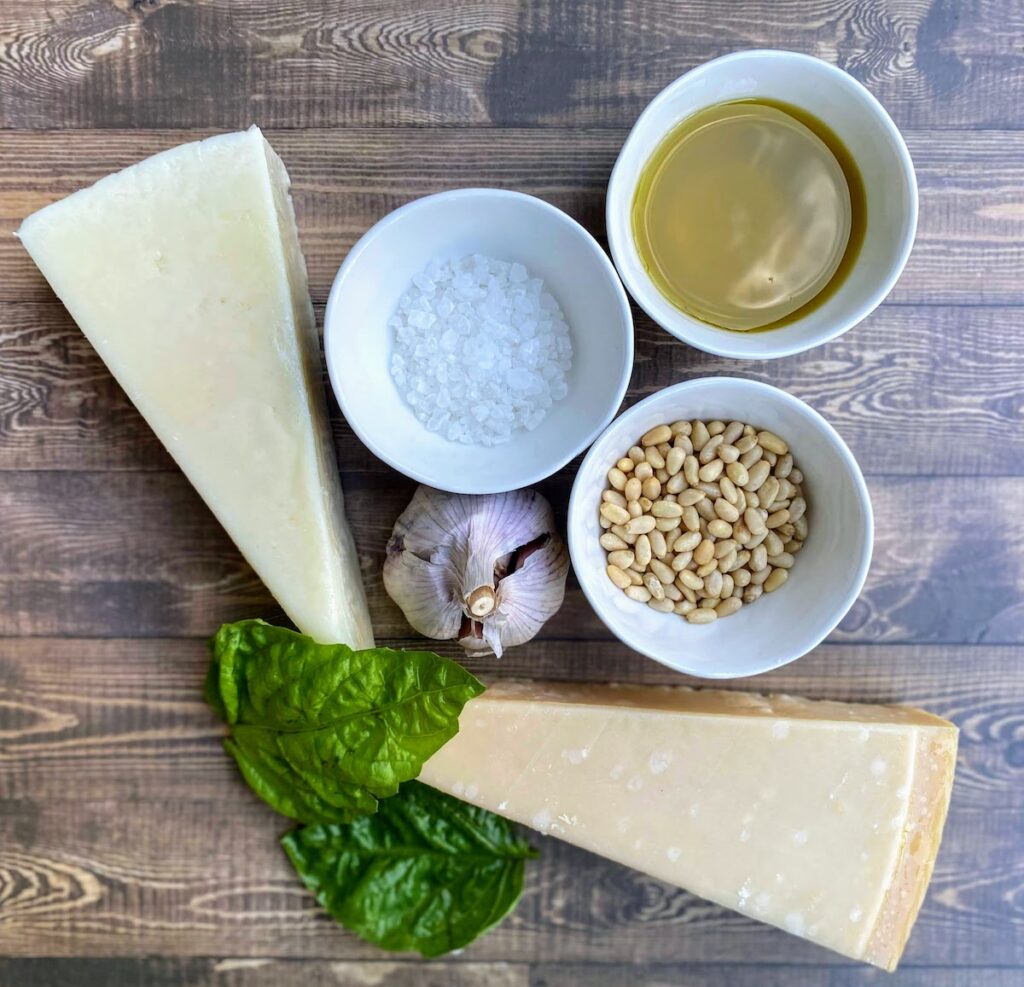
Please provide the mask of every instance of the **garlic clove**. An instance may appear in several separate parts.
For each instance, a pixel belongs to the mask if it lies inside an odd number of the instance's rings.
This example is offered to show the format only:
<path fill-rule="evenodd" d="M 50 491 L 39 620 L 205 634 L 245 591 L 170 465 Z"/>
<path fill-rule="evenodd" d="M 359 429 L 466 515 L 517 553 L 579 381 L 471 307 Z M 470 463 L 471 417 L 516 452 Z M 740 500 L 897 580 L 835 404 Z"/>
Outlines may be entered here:
<path fill-rule="evenodd" d="M 463 608 L 453 589 L 458 580 L 458 574 L 451 565 L 422 559 L 407 550 L 392 555 L 391 544 L 385 569 L 385 583 L 388 594 L 398 603 L 410 625 L 419 633 L 436 640 L 449 640 L 458 637 L 463 618 Z"/>

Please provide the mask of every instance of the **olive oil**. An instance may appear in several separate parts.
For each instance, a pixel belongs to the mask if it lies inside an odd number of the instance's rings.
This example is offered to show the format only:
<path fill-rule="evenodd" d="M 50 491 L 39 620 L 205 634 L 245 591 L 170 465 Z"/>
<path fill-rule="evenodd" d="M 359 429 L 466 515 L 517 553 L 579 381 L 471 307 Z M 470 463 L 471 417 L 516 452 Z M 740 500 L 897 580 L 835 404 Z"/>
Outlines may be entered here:
<path fill-rule="evenodd" d="M 797 107 L 771 100 L 747 99 L 718 104 L 700 111 L 677 125 L 658 146 L 641 172 L 632 206 L 633 234 L 641 260 L 658 289 L 673 305 L 702 321 L 721 328 L 743 331 L 775 328 L 791 323 L 823 303 L 843 283 L 860 250 L 867 220 L 862 178 L 850 152 L 824 123 Z"/>

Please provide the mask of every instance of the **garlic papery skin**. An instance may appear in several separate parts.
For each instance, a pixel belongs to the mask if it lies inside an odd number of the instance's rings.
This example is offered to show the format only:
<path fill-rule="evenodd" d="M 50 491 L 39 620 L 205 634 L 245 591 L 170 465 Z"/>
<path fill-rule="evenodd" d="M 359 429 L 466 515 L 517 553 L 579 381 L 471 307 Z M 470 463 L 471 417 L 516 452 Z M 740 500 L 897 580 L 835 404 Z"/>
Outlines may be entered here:
<path fill-rule="evenodd" d="M 556 531 L 553 511 L 544 496 L 529 490 L 478 496 L 452 494 L 421 486 L 396 523 L 388 544 L 383 576 L 386 590 L 416 631 L 436 640 L 458 640 L 470 655 L 502 654 L 504 649 L 530 640 L 563 603 L 569 559 L 564 542 Z"/>

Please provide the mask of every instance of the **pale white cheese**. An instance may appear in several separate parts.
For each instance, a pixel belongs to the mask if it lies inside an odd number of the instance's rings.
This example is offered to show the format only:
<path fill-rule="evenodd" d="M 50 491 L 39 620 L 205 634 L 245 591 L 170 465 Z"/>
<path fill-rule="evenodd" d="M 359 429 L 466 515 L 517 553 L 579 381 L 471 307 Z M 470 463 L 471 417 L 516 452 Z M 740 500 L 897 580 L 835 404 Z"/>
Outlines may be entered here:
<path fill-rule="evenodd" d="M 344 516 L 337 468 L 327 429 L 318 339 L 284 166 L 256 127 L 163 151 L 37 212 L 22 223 L 18 236 L 86 336 L 290 618 L 303 631 L 324 642 L 372 647 L 372 634 L 356 552 Z"/>
<path fill-rule="evenodd" d="M 957 735 L 954 725 L 918 710 L 678 688 L 498 683 L 464 707 L 458 735 L 428 761 L 419 779 L 447 792 L 845 954 L 890 969 L 896 965 L 923 898 L 938 847 L 952 783 Z"/>

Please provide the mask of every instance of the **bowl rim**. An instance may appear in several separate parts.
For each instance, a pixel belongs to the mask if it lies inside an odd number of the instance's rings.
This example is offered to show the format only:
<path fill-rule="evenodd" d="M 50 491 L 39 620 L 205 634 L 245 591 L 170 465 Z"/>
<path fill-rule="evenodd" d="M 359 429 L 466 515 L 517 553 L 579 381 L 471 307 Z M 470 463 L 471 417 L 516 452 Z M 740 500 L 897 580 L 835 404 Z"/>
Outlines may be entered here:
<path fill-rule="evenodd" d="M 676 338 L 704 352 L 726 358 L 767 360 L 795 355 L 832 341 L 862 322 L 885 300 L 903 273 L 916 239 L 919 216 L 919 192 L 915 168 L 904 137 L 881 102 L 855 77 L 832 63 L 808 54 L 781 49 L 756 48 L 731 53 L 711 59 L 682 74 L 656 94 L 641 112 L 624 141 L 610 175 L 606 195 L 605 216 L 609 248 L 617 271 L 632 298 L 655 323 Z M 813 64 L 857 96 L 889 135 L 900 163 L 900 171 L 908 190 L 909 217 L 903 235 L 898 257 L 887 276 L 856 310 L 851 318 L 841 321 L 807 341 L 787 343 L 779 336 L 769 352 L 752 352 L 746 345 L 745 334 L 720 329 L 721 342 L 695 339 L 696 331 L 712 328 L 681 311 L 677 311 L 678 322 L 668 326 L 654 314 L 649 299 L 662 297 L 655 284 L 646 277 L 632 278 L 625 263 L 626 249 L 617 236 L 613 215 L 618 213 L 621 200 L 632 193 L 635 183 L 626 189 L 624 157 L 631 144 L 637 142 L 649 119 L 661 105 L 670 101 L 678 90 L 697 81 L 713 67 L 739 62 L 768 60 L 791 61 Z"/>
<path fill-rule="evenodd" d="M 574 480 L 568 506 L 566 527 L 569 552 L 578 583 L 595 614 L 614 636 L 628 647 L 673 670 L 699 678 L 724 680 L 760 675 L 792 663 L 817 648 L 847 615 L 861 594 L 872 561 L 874 542 L 874 517 L 869 491 L 860 467 L 848 446 L 832 425 L 810 405 L 781 388 L 742 376 L 718 376 L 692 378 L 659 390 L 620 414 L 597 439 L 582 462 Z M 699 387 L 714 387 L 725 382 L 746 388 L 783 404 L 809 420 L 824 434 L 843 462 L 852 481 L 857 503 L 864 520 L 864 534 L 860 547 L 860 557 L 856 574 L 849 590 L 824 623 L 824 628 L 804 650 L 783 657 L 753 671 L 739 675 L 731 671 L 700 668 L 653 653 L 628 635 L 622 635 L 605 620 L 603 603 L 589 583 L 594 574 L 581 575 L 586 567 L 576 547 L 575 522 L 585 509 L 582 476 L 597 454 L 598 445 L 642 413 L 647 406 L 669 394 L 674 397 Z"/>
<path fill-rule="evenodd" d="M 347 253 L 334 278 L 326 303 L 323 320 L 324 354 L 331 388 L 347 423 L 363 444 L 379 459 L 397 471 L 417 482 L 458 494 L 492 494 L 525 487 L 539 482 L 559 471 L 591 445 L 613 420 L 623 401 L 633 371 L 635 340 L 634 324 L 628 295 L 612 261 L 591 233 L 569 214 L 537 196 L 513 190 L 474 186 L 447 190 L 418 197 L 389 212 L 363 233 Z M 618 382 L 605 412 L 580 442 L 574 443 L 568 454 L 559 454 L 546 466 L 522 476 L 515 487 L 473 482 L 473 477 L 444 479 L 402 464 L 383 451 L 363 426 L 340 387 L 340 370 L 336 368 L 333 340 L 336 333 L 332 313 L 339 304 L 343 285 L 349 273 L 373 240 L 411 213 L 433 204 L 482 197 L 504 199 L 542 210 L 571 229 L 580 239 L 582 245 L 597 259 L 599 266 L 605 273 L 618 303 L 624 347 Z"/>

